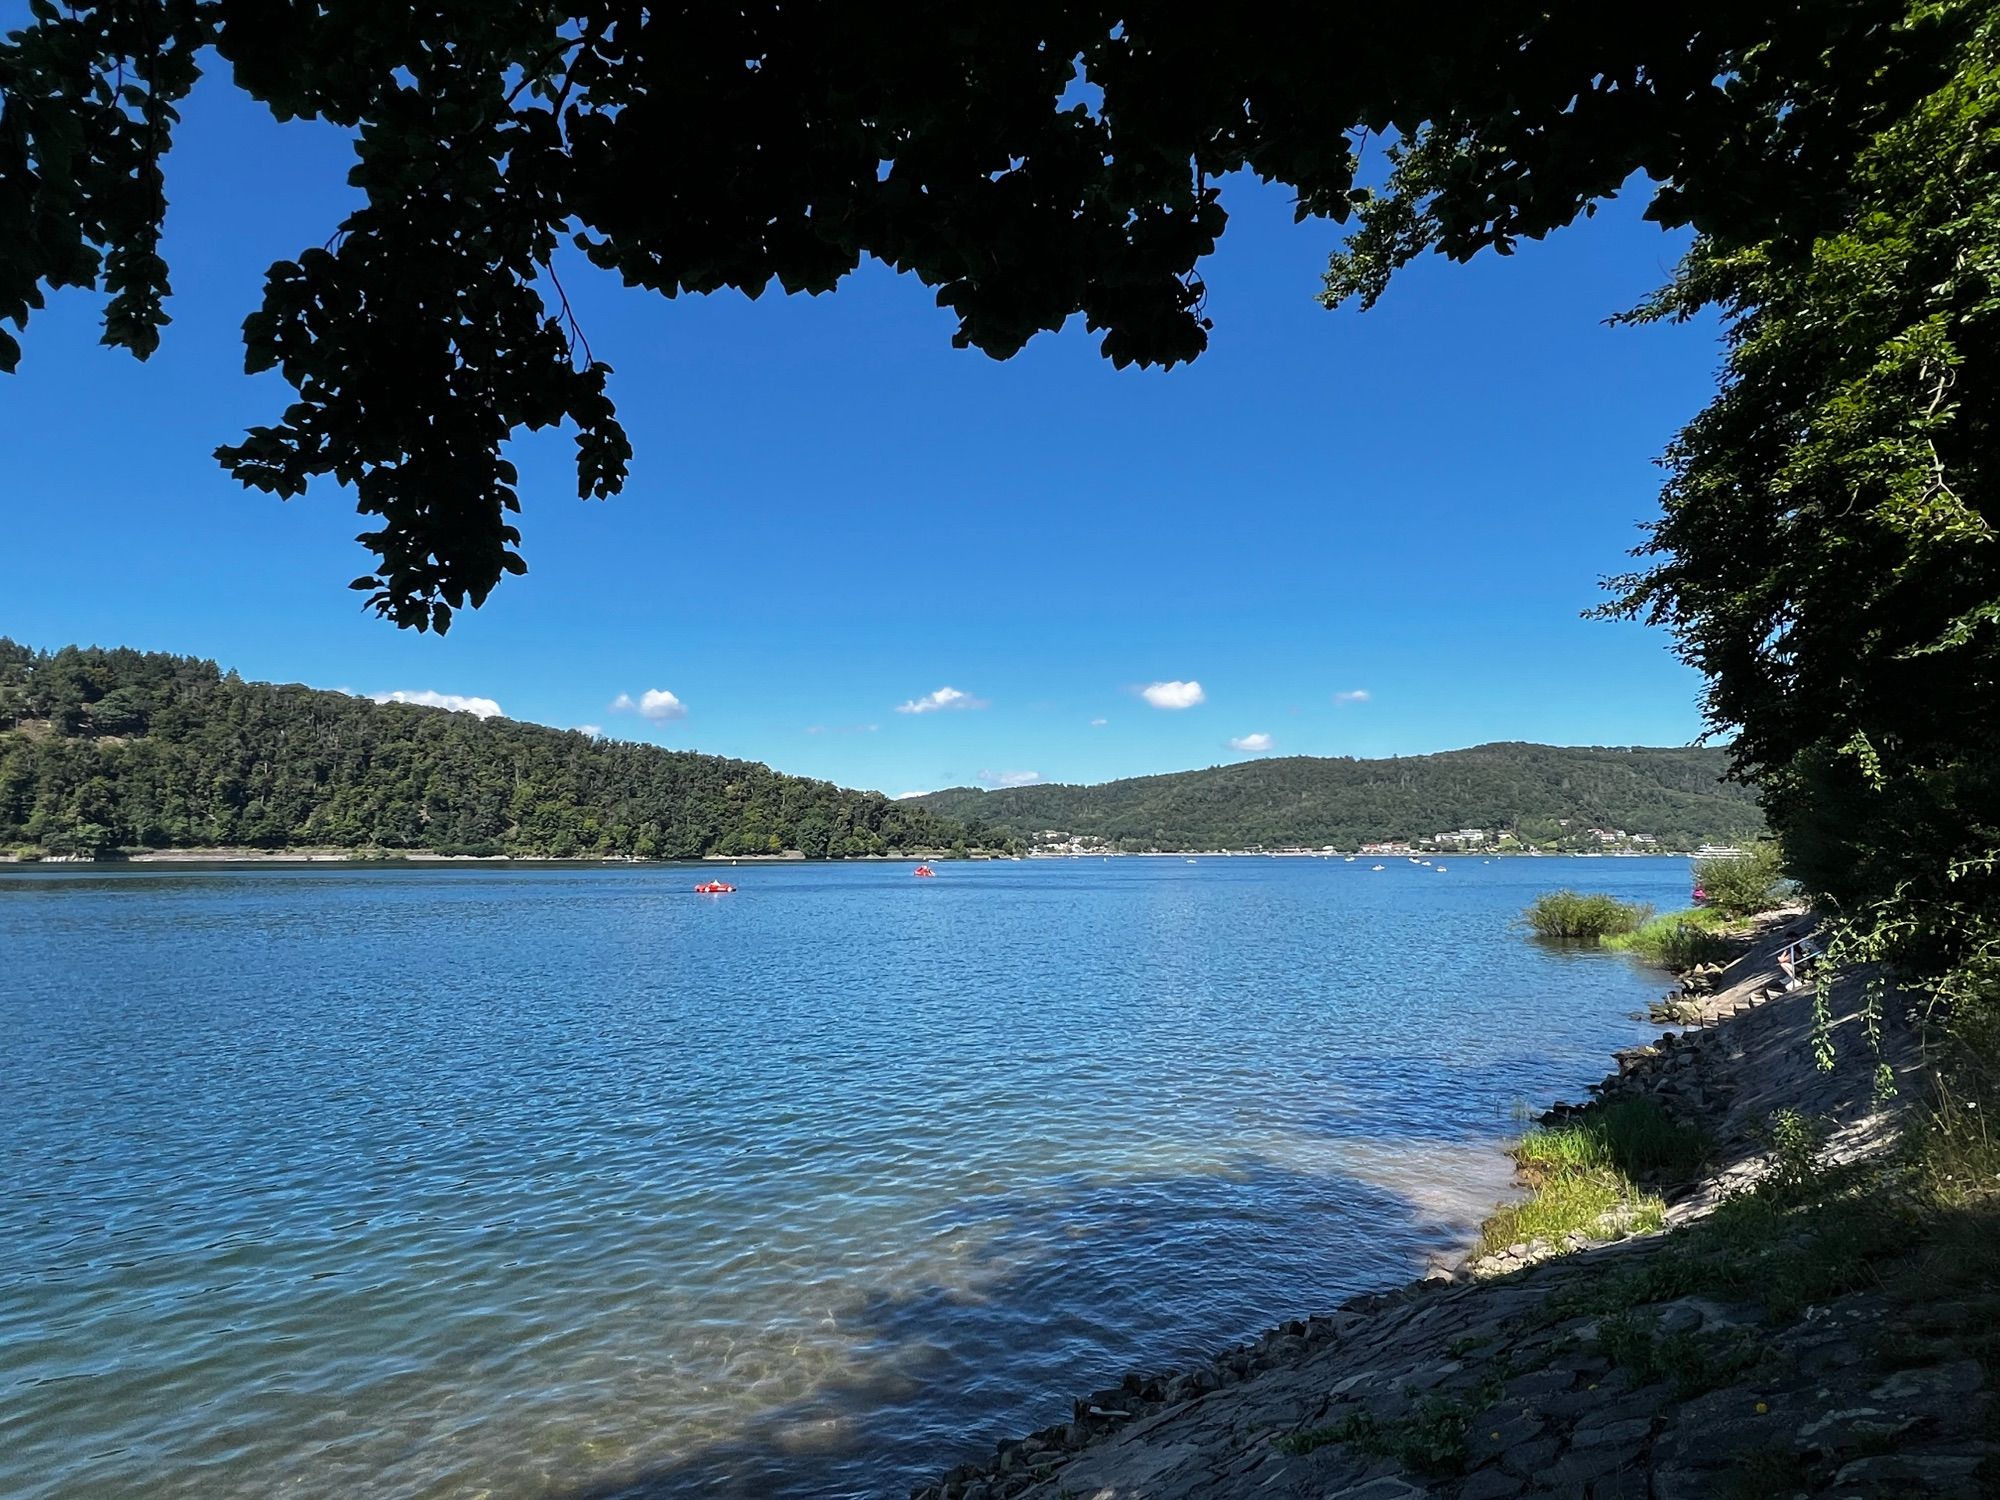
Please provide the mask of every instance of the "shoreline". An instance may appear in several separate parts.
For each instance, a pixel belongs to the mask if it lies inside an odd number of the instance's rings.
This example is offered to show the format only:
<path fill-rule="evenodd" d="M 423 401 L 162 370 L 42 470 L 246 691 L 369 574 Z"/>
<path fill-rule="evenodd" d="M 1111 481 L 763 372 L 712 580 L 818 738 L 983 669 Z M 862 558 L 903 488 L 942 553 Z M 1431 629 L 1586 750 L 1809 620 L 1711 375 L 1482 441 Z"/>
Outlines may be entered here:
<path fill-rule="evenodd" d="M 1741 1301 L 1742 1290 L 1694 1296 L 1677 1284 L 1680 1258 L 1780 1166 L 1770 1122 L 1778 1109 L 1810 1111 L 1827 1125 L 1819 1156 L 1832 1169 L 1859 1169 L 1893 1151 L 1919 1063 L 1914 1030 L 1891 1027 L 1879 1060 L 1906 1077 L 1895 1102 L 1875 1097 L 1862 984 L 1835 986 L 1831 1022 L 1841 1039 L 1832 1070 L 1813 1066 L 1813 990 L 1785 991 L 1775 954 L 1811 920 L 1795 911 L 1767 916 L 1713 983 L 1680 990 L 1678 1023 L 1655 1043 L 1614 1053 L 1617 1069 L 1590 1090 L 1598 1101 L 1639 1095 L 1711 1135 L 1714 1158 L 1689 1180 L 1659 1183 L 1667 1202 L 1662 1229 L 1437 1255 L 1423 1276 L 1284 1323 L 1195 1367 L 1138 1373 L 1074 1401 L 1071 1419 L 1012 1439 L 913 1488 L 914 1500 L 1201 1500 L 1211 1497 L 1307 1494 L 1367 1500 L 1533 1500 L 1692 1500 L 1737 1494 L 1980 1495 L 1977 1467 L 2000 1456 L 1984 1425 L 1984 1378 L 1974 1360 L 1942 1358 L 1942 1375 L 1885 1376 L 1871 1362 L 1870 1339 L 1899 1331 L 1894 1309 L 1864 1289 L 1826 1298 L 1777 1329 Z M 1735 1475 L 1782 1449 L 1783 1476 L 1742 1490 Z M 1682 1397 L 1689 1369 L 1706 1372 L 1700 1393 Z M 1631 1286 L 1658 1281 L 1627 1313 Z M 1540 1120 L 1557 1123 L 1573 1110 L 1558 1102 Z M 1592 1311 L 1615 1301 L 1616 1318 Z"/>
<path fill-rule="evenodd" d="M 1014 856 L 981 851 L 958 856 L 947 850 L 858 855 L 815 860 L 797 852 L 655 858 L 632 855 L 584 856 L 454 854 L 420 850 L 363 850 L 336 848 L 269 850 L 239 847 L 153 849 L 103 856 L 0 853 L 0 865 L 110 867 L 145 864 L 440 864 L 642 866 L 738 864 L 854 864 L 949 860 L 954 862 L 1085 861 L 1092 859 L 1322 859 L 1350 863 L 1348 854 L 1301 850 L 1104 851 L 1087 853 L 1027 852 Z M 1426 852 L 1422 861 L 1435 864 L 1439 859 L 1487 862 L 1502 859 L 1695 859 L 1695 853 L 1683 851 L 1615 851 L 1559 852 L 1514 850 L 1483 853 Z M 1354 856 L 1350 862 L 1372 859 L 1417 862 L 1407 855 Z"/>
<path fill-rule="evenodd" d="M 812 863 L 829 864 L 1002 861 L 1013 857 L 982 852 L 956 856 L 947 851 L 916 851 L 905 854 L 871 854 L 813 861 L 801 853 L 738 855 L 705 855 L 666 859 L 635 856 L 466 855 L 417 850 L 304 849 L 275 851 L 241 848 L 163 849 L 101 857 L 68 855 L 26 856 L 0 853 L 0 865 L 107 868 L 151 864 L 228 864 L 251 865 L 293 864 L 426 865 L 559 865 L 660 867 L 773 863 Z"/>

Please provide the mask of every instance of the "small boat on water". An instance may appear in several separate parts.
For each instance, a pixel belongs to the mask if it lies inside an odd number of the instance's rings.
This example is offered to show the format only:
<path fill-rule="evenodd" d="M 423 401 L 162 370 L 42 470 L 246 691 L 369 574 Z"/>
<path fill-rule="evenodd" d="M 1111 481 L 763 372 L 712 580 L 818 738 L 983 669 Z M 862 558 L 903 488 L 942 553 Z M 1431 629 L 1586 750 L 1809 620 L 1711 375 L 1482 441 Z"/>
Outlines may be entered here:
<path fill-rule="evenodd" d="M 697 883 L 693 888 L 696 893 L 703 894 L 716 894 L 733 893 L 736 889 L 735 885 L 711 879 L 705 882 Z"/>
<path fill-rule="evenodd" d="M 1381 871 L 1387 868 L 1383 865 L 1378 863 L 1371 867 L 1373 871 Z"/>
<path fill-rule="evenodd" d="M 935 878 L 935 871 L 927 864 L 918 864 L 913 873 L 917 878 Z"/>

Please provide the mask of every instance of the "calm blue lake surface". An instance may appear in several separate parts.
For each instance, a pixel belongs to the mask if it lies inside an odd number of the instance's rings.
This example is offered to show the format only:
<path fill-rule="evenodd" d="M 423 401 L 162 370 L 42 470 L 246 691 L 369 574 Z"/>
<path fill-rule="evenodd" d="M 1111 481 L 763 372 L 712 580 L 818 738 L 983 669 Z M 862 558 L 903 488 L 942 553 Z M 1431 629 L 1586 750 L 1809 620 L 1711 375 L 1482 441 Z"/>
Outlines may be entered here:
<path fill-rule="evenodd" d="M 1617 956 L 1543 951 L 1511 926 L 1535 893 L 1563 884 L 1679 906 L 1689 890 L 1684 859 L 1382 861 L 1205 858 L 941 865 L 938 880 L 913 880 L 906 865 L 742 867 L 736 896 L 695 897 L 689 868 L 0 868 L 0 1495 L 456 1497 L 891 1496 L 997 1438 L 1066 1418 L 1071 1397 L 1135 1367 L 1166 1367 L 1411 1273 L 1507 1187 L 1495 1146 L 1525 1104 L 1577 1096 L 1643 1028 L 1631 1015 L 1665 983 Z"/>

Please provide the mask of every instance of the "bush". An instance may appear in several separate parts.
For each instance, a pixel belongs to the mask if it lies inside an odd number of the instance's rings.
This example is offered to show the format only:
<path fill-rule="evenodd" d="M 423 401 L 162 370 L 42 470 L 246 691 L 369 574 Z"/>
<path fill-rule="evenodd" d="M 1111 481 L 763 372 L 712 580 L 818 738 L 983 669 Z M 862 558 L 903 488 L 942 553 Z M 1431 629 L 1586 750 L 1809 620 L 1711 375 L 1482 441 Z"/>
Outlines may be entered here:
<path fill-rule="evenodd" d="M 1648 905 L 1621 902 L 1606 893 L 1581 893 L 1566 889 L 1540 895 L 1523 916 L 1534 935 L 1550 941 L 1588 943 L 1639 929 L 1653 913 Z"/>
<path fill-rule="evenodd" d="M 1776 842 L 1764 841 L 1737 855 L 1699 860 L 1694 867 L 1695 882 L 1710 907 L 1726 916 L 1740 918 L 1754 916 L 1781 903 L 1789 893 L 1789 883 L 1783 878 L 1781 854 Z"/>

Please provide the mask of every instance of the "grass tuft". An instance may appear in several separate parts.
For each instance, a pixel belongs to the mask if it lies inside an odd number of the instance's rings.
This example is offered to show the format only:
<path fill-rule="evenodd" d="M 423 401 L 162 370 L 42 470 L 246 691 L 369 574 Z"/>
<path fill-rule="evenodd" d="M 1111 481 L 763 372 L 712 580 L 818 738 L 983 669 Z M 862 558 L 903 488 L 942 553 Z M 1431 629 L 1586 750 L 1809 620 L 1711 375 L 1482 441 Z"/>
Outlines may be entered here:
<path fill-rule="evenodd" d="M 1623 1097 L 1598 1105 L 1558 1125 L 1536 1128 L 1514 1147 L 1512 1153 L 1532 1181 L 1566 1172 L 1601 1168 L 1632 1177 L 1663 1173 L 1678 1177 L 1693 1175 L 1707 1159 L 1711 1143 L 1702 1131 L 1675 1121 L 1657 1101 L 1642 1097 Z"/>
<path fill-rule="evenodd" d="M 1503 1206 L 1482 1225 L 1481 1249 L 1489 1253 L 1514 1244 L 1542 1240 L 1558 1248 L 1572 1231 L 1594 1237 L 1602 1224 L 1629 1201 L 1611 1174 L 1591 1171 L 1559 1174 L 1536 1188 L 1527 1200 Z"/>
<path fill-rule="evenodd" d="M 1639 1187 L 1635 1179 L 1648 1176 L 1687 1177 L 1706 1161 L 1711 1144 L 1702 1132 L 1676 1122 L 1653 1099 L 1625 1098 L 1602 1104 L 1567 1122 L 1530 1131 L 1512 1150 L 1532 1193 L 1524 1201 L 1503 1206 L 1482 1225 L 1481 1249 L 1488 1253 L 1513 1244 L 1542 1239 L 1558 1249 L 1572 1232 L 1595 1238 L 1608 1233 L 1649 1232 L 1664 1223 L 1664 1203 L 1658 1196 Z"/>
<path fill-rule="evenodd" d="M 1652 908 L 1643 904 L 1625 903 L 1605 893 L 1584 893 L 1566 889 L 1547 893 L 1537 898 L 1523 917 L 1532 934 L 1547 941 L 1569 943 L 1594 943 L 1610 935 L 1629 933 L 1644 924 L 1652 914 Z"/>
<path fill-rule="evenodd" d="M 1655 967 L 1680 974 L 1702 965 L 1725 962 L 1732 954 L 1734 946 L 1728 936 L 1733 920 L 1710 908 L 1697 909 L 1656 916 L 1629 931 L 1605 935 L 1600 941 L 1605 948 L 1627 953 Z"/>

